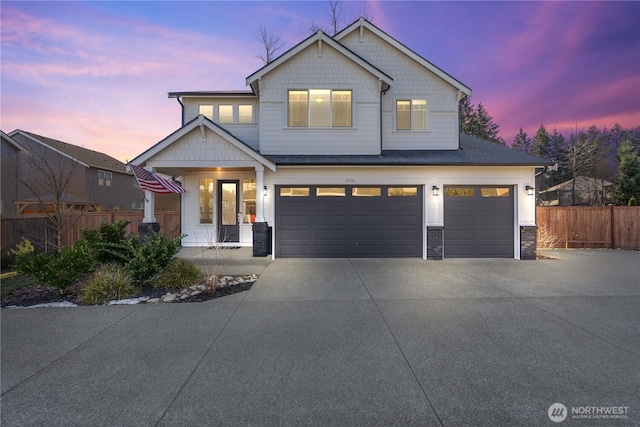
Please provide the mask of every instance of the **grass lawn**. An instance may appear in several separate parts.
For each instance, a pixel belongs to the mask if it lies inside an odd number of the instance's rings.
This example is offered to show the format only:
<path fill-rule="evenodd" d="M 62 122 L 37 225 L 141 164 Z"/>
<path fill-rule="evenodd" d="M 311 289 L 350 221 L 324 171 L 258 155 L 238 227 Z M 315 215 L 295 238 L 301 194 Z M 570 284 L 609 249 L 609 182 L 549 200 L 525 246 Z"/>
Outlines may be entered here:
<path fill-rule="evenodd" d="M 22 275 L 21 274 L 8 277 L 0 278 L 1 297 L 4 297 L 12 292 L 25 286 L 35 284 L 34 280 L 31 276 L 27 275 Z"/>

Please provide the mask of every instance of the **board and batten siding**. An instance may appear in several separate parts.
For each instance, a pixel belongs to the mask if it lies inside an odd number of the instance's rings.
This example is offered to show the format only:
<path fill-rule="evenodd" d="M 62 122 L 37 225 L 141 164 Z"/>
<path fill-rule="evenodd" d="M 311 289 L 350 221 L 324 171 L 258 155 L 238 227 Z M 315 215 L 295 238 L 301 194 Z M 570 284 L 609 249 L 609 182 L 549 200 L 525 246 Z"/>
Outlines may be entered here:
<path fill-rule="evenodd" d="M 259 151 L 259 128 L 258 124 L 260 119 L 259 112 L 260 109 L 257 102 L 257 98 L 251 97 L 231 97 L 227 98 L 221 97 L 184 97 L 182 101 L 184 105 L 184 120 L 186 124 L 198 116 L 200 105 L 213 105 L 213 122 L 214 122 L 254 149 Z M 248 124 L 230 123 L 220 124 L 218 120 L 218 105 L 234 105 L 234 117 L 237 122 L 238 105 L 253 105 L 253 124 Z"/>
<path fill-rule="evenodd" d="M 261 133 L 260 152 L 265 155 L 380 154 L 380 130 L 379 126 L 380 104 L 379 82 L 378 78 L 354 63 L 349 59 L 326 44 L 323 44 L 320 55 L 317 44 L 313 44 L 262 78 L 260 100 Z M 288 91 L 298 89 L 328 89 L 352 91 L 352 128 L 289 128 L 287 121 L 287 103 Z"/>
<path fill-rule="evenodd" d="M 359 31 L 355 31 L 343 38 L 340 42 L 394 79 L 391 87 L 383 97 L 383 117 L 382 121 L 383 143 L 382 148 L 387 150 L 398 149 L 420 150 L 425 149 L 458 149 L 458 112 L 457 89 L 365 28 L 361 39 L 359 35 Z M 403 99 L 427 99 L 427 130 L 422 132 L 395 131 L 395 102 Z"/>

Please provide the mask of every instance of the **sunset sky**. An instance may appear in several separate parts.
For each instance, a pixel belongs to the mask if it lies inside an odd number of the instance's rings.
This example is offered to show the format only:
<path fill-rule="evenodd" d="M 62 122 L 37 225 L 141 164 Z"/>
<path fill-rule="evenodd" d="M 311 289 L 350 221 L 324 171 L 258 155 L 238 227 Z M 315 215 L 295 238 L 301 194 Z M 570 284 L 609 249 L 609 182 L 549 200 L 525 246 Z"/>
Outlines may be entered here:
<path fill-rule="evenodd" d="M 182 2 L 59 2 L 1 1 L 1 45 L 0 128 L 7 133 L 17 128 L 110 154 L 123 162 L 136 156 L 181 126 L 178 101 L 166 97 L 169 91 L 247 89 L 244 79 L 263 65 L 254 55 L 262 48 L 255 38 L 260 24 L 282 37 L 283 52 L 308 36 L 311 22 L 328 25 L 328 2 L 234 2 L 212 1 Z M 565 133 L 590 127 L 640 126 L 640 2 L 500 2 L 346 1 L 343 5 L 344 26 L 353 21 L 365 6 L 374 24 L 472 89 L 472 103 L 482 102 L 500 126 L 501 135 L 509 144 L 520 127 L 533 136 L 540 124 Z"/>

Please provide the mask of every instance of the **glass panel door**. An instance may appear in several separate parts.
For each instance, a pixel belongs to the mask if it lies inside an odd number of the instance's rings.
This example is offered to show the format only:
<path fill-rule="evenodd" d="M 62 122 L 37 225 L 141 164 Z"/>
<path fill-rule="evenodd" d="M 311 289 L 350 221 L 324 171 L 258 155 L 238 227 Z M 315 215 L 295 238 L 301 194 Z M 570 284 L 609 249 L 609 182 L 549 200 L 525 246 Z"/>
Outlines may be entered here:
<path fill-rule="evenodd" d="M 219 181 L 219 198 L 218 202 L 219 210 L 219 242 L 239 242 L 239 213 L 238 209 L 239 203 L 239 194 L 238 189 L 239 185 L 239 181 Z"/>

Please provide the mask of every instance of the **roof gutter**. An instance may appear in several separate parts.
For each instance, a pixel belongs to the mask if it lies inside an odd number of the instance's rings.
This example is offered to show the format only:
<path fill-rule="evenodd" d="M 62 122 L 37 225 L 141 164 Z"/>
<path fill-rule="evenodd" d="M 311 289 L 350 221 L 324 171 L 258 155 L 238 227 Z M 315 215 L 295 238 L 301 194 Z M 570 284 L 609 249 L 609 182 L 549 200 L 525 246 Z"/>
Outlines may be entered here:
<path fill-rule="evenodd" d="M 177 95 L 176 98 L 181 107 L 181 126 L 184 126 L 185 122 L 184 105 L 179 95 Z"/>

